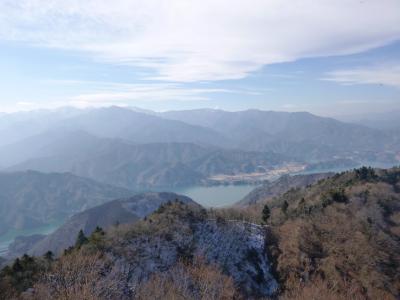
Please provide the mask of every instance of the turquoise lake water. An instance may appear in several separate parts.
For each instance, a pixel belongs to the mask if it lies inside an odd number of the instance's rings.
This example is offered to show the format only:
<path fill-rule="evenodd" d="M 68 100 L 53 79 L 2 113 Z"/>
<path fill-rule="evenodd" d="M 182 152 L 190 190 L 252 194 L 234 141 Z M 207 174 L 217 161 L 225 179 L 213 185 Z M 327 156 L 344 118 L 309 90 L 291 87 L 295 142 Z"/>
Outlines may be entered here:
<path fill-rule="evenodd" d="M 205 207 L 221 207 L 231 205 L 239 201 L 251 191 L 258 186 L 255 185 L 229 185 L 225 186 L 215 186 L 207 187 L 199 186 L 183 188 L 171 190 L 173 192 L 188 196 L 195 201 Z"/>
<path fill-rule="evenodd" d="M 52 222 L 52 223 L 45 226 L 38 227 L 30 229 L 18 230 L 14 229 L 7 232 L 6 234 L 0 235 L 0 256 L 4 255 L 7 251 L 8 247 L 13 241 L 15 237 L 20 236 L 27 236 L 37 234 L 49 234 L 51 233 L 59 227 L 62 223 L 62 221 L 58 221 L 60 222 Z"/>

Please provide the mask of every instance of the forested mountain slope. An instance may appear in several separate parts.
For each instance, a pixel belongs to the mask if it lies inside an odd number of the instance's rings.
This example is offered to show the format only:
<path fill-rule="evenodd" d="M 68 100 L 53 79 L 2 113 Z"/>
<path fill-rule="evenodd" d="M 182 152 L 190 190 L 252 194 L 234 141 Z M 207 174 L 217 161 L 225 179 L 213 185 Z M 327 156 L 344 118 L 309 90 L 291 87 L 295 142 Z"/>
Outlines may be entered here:
<path fill-rule="evenodd" d="M 330 177 L 334 175 L 334 173 L 318 173 L 314 174 L 294 175 L 285 175 L 281 177 L 274 181 L 269 181 L 264 183 L 260 186 L 256 188 L 247 195 L 240 201 L 236 205 L 243 206 L 252 205 L 260 202 L 264 202 L 276 196 L 280 196 L 289 190 L 293 188 L 303 188 L 316 182 L 319 180 Z"/>
<path fill-rule="evenodd" d="M 130 196 L 135 193 L 127 189 L 120 188 L 101 183 L 96 182 L 92 180 L 65 173 L 54 173 L 46 174 L 33 171 L 27 171 L 25 172 L 0 173 L 0 233 L 4 233 L 9 229 L 22 229 L 31 228 L 44 225 L 55 221 L 59 221 L 73 214 L 94 206 L 104 203 L 113 199 Z"/>
<path fill-rule="evenodd" d="M 0 149 L 1 162 L 10 166 L 5 170 L 12 171 L 35 170 L 43 172 L 69 172 L 79 176 L 90 178 L 99 181 L 132 189 L 138 188 L 182 186 L 198 184 L 206 182 L 209 176 L 219 174 L 226 174 L 251 173 L 261 168 L 266 170 L 295 161 L 288 157 L 270 152 L 251 152 L 210 147 L 206 147 L 189 143 L 163 143 L 137 144 L 124 140 L 118 139 L 100 138 L 83 131 L 50 131 L 40 135 L 29 138 Z"/>

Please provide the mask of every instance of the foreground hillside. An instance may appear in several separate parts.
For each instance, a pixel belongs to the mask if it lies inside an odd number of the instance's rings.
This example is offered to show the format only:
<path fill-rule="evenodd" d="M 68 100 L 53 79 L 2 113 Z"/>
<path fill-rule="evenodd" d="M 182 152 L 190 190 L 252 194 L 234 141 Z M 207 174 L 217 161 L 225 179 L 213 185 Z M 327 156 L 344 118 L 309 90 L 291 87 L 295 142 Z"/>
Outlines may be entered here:
<path fill-rule="evenodd" d="M 229 222 L 211 219 L 207 212 L 196 204 L 185 204 L 179 201 L 172 201 L 162 206 L 154 213 L 143 220 L 130 225 L 120 225 L 106 232 L 98 227 L 88 239 L 82 235 L 79 236 L 74 247 L 69 249 L 60 259 L 54 260 L 50 253 L 41 258 L 22 257 L 0 273 L 0 297 L 11 297 L 25 291 L 22 295 L 27 299 L 231 299 L 243 296 L 257 298 L 274 294 L 279 287 L 273 276 L 265 250 L 265 236 L 261 226 L 239 222 Z"/>
<path fill-rule="evenodd" d="M 107 229 L 117 224 L 121 225 L 135 222 L 147 216 L 152 213 L 161 205 L 177 199 L 183 203 L 194 203 L 190 198 L 172 193 L 167 193 L 145 193 L 126 198 L 111 201 L 84 211 L 71 217 L 59 228 L 54 232 L 32 245 L 26 252 L 27 253 L 40 256 L 44 254 L 48 251 L 52 251 L 57 256 L 62 254 L 63 250 L 74 245 L 75 240 L 80 230 L 82 230 L 84 234 L 89 235 L 94 231 L 97 226 Z"/>
<path fill-rule="evenodd" d="M 193 203 L 186 204 L 179 201 L 167 202 L 151 215 L 131 224 L 115 226 L 105 232 L 99 227 L 87 238 L 83 234 L 79 234 L 74 247 L 67 250 L 60 258 L 56 259 L 49 253 L 39 258 L 24 256 L 0 272 L 0 298 L 23 294 L 26 299 L 227 299 L 275 297 L 285 299 L 399 299 L 400 285 L 400 168 L 385 170 L 362 168 L 318 180 L 314 184 L 292 188 L 272 198 L 268 196 L 244 207 L 214 210 L 206 210 Z"/>
<path fill-rule="evenodd" d="M 291 295 L 304 294 L 303 300 L 309 298 L 311 294 L 331 294 L 336 297 L 328 299 L 398 299 L 400 292 L 400 169 L 378 170 L 363 168 L 352 172 L 346 172 L 321 181 L 305 188 L 295 188 L 278 197 L 250 206 L 247 211 L 254 215 L 254 211 L 269 212 L 265 208 L 265 203 L 271 212 L 264 214 L 271 229 L 270 236 L 274 243 L 269 244 L 270 254 L 274 257 L 275 269 L 284 288 Z"/>

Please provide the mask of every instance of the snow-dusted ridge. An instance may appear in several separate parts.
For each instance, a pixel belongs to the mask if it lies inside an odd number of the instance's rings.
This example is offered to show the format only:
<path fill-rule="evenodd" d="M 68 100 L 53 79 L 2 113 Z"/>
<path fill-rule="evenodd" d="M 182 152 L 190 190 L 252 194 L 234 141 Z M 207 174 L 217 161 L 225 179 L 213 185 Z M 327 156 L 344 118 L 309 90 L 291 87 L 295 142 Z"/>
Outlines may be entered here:
<path fill-rule="evenodd" d="M 279 286 L 272 274 L 271 265 L 267 257 L 265 228 L 259 225 L 238 221 L 226 221 L 190 218 L 178 218 L 169 218 L 169 226 L 157 232 L 136 235 L 132 238 L 115 240 L 113 248 L 109 255 L 119 269 L 126 271 L 127 285 L 127 290 L 134 290 L 142 280 L 146 280 L 155 272 L 163 272 L 169 270 L 181 259 L 187 257 L 201 257 L 208 263 L 216 265 L 227 275 L 232 277 L 236 285 L 244 294 L 250 298 L 266 297 L 275 294 L 278 290 Z"/>

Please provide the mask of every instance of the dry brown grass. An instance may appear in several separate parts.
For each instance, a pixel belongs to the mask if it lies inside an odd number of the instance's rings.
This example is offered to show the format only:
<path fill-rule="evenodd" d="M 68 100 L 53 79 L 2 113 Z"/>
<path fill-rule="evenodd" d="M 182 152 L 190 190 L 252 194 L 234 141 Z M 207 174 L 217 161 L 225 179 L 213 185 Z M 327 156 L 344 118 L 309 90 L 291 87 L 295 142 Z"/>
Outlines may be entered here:
<path fill-rule="evenodd" d="M 284 292 L 284 299 L 396 299 L 400 294 L 400 195 L 396 187 L 383 177 L 366 181 L 358 180 L 351 171 L 301 190 L 292 190 L 277 198 L 268 200 L 268 204 L 271 209 L 270 227 L 274 243 L 267 245 Z M 332 201 L 330 190 L 342 190 L 348 201 L 341 202 Z M 280 205 L 286 200 L 289 204 L 286 215 L 281 212 Z M 258 207 L 260 216 L 263 208 Z"/>
<path fill-rule="evenodd" d="M 52 299 L 63 300 L 69 300 L 74 299 L 79 300 L 116 299 L 123 296 L 120 287 L 118 278 L 105 276 L 104 272 L 110 266 L 108 261 L 101 253 L 87 254 L 81 251 L 71 253 L 60 258 L 53 266 L 51 270 L 45 274 L 40 282 L 35 285 L 34 290 L 33 299 L 48 300 Z"/>
<path fill-rule="evenodd" d="M 149 280 L 140 285 L 135 298 L 142 300 L 154 299 L 165 300 L 195 299 L 202 300 L 210 300 L 219 299 L 223 300 L 238 299 L 238 295 L 233 282 L 232 278 L 225 275 L 214 265 L 206 265 L 202 259 L 197 258 L 193 264 L 188 264 L 181 262 L 167 272 L 154 274 Z"/>
<path fill-rule="evenodd" d="M 350 300 L 362 300 L 366 299 L 361 294 L 351 286 L 349 286 L 345 289 L 341 291 L 338 291 L 335 283 L 328 284 L 326 280 L 322 280 L 321 278 L 316 278 L 316 279 L 305 284 L 298 281 L 292 284 L 292 288 L 284 293 L 279 299 L 284 300 Z M 383 300 L 386 298 L 378 298 Z"/>

